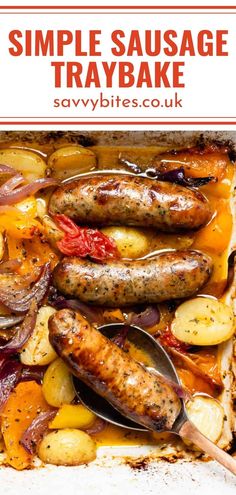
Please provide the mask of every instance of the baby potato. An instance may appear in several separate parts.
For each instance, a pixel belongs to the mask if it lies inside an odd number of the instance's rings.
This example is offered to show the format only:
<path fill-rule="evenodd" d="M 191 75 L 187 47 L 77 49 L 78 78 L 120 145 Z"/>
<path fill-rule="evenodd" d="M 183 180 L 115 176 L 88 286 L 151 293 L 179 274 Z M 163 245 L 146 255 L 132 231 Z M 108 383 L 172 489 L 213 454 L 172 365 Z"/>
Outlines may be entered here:
<path fill-rule="evenodd" d="M 49 364 L 57 358 L 57 355 L 50 343 L 48 336 L 49 332 L 48 327 L 48 321 L 50 316 L 55 313 L 55 309 L 49 306 L 44 306 L 39 309 L 36 321 L 35 329 L 34 329 L 33 333 L 21 351 L 20 355 L 20 359 L 23 364 L 31 366 L 37 365 L 42 366 Z"/>
<path fill-rule="evenodd" d="M 140 230 L 136 228 L 126 227 L 108 227 L 102 229 L 102 232 L 109 237 L 113 238 L 122 257 L 127 258 L 138 258 L 145 254 L 148 250 L 148 240 L 145 234 Z"/>
<path fill-rule="evenodd" d="M 0 149 L 0 162 L 5 164 L 13 168 L 18 171 L 30 182 L 34 180 L 45 176 L 46 164 L 42 157 L 35 153 L 24 149 L 10 148 L 8 149 Z"/>
<path fill-rule="evenodd" d="M 181 304 L 176 310 L 174 319 L 171 326 L 171 330 L 175 337 L 179 340 L 189 344 L 201 346 L 217 345 L 231 338 L 235 331 L 234 316 L 232 308 L 221 301 L 207 297 L 198 297 Z"/>
<path fill-rule="evenodd" d="M 55 407 L 60 407 L 64 404 L 70 404 L 76 395 L 72 380 L 72 377 L 67 367 L 64 363 L 62 359 L 58 358 L 53 362 L 49 366 L 44 375 L 42 387 L 42 390 L 47 403 Z"/>
<path fill-rule="evenodd" d="M 210 397 L 196 396 L 186 404 L 186 408 L 189 418 L 192 422 L 199 430 L 203 434 L 210 440 L 215 443 L 217 442 L 222 432 L 224 419 L 224 410 L 220 403 L 217 400 Z"/>
<path fill-rule="evenodd" d="M 37 215 L 41 220 L 47 213 L 47 204 L 45 200 L 46 199 L 40 198 L 36 198 L 36 207 Z"/>
<path fill-rule="evenodd" d="M 55 248 L 57 247 L 57 243 L 64 235 L 64 234 L 58 227 L 51 217 L 47 215 L 44 215 L 42 219 L 42 223 L 44 228 L 45 235 L 49 243 Z"/>
<path fill-rule="evenodd" d="M 95 414 L 91 412 L 91 411 L 81 404 L 76 405 L 64 404 L 58 411 L 54 419 L 50 423 L 48 428 L 52 429 L 71 428 L 86 429 L 94 422 L 96 418 Z"/>
<path fill-rule="evenodd" d="M 77 429 L 61 429 L 63 430 L 54 431 L 47 434 L 43 439 L 39 446 L 38 453 L 39 458 L 44 462 L 56 465 L 71 466 L 83 464 L 86 464 L 92 461 L 96 458 L 96 444 L 88 434 Z"/>
<path fill-rule="evenodd" d="M 82 146 L 76 145 L 78 146 L 68 146 L 57 149 L 48 159 L 48 166 L 51 170 L 54 177 L 62 179 L 65 178 L 70 177 L 79 173 L 84 173 L 93 170 L 96 166 L 96 157 L 94 153 L 90 150 Z"/>

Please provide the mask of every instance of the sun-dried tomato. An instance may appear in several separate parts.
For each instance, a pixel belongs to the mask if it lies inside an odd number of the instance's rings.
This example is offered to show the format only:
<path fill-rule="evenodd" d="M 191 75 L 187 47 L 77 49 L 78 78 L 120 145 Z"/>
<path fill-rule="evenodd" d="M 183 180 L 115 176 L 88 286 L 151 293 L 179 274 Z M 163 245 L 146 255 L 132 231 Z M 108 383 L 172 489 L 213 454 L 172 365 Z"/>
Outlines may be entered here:
<path fill-rule="evenodd" d="M 114 259 L 120 257 L 119 252 L 113 239 L 110 238 L 98 230 L 86 227 L 77 226 L 70 218 L 62 214 L 56 214 L 54 218 L 59 227 L 64 233 L 64 237 L 56 243 L 58 248 L 63 254 L 70 256 L 77 256 L 83 258 L 87 256 L 97 261 L 101 261 L 112 258 Z"/>
<path fill-rule="evenodd" d="M 177 350 L 182 352 L 186 352 L 189 348 L 190 346 L 182 342 L 177 339 L 176 338 L 171 331 L 170 328 L 167 328 L 161 335 L 159 338 L 160 341 L 162 345 L 173 348 Z"/>

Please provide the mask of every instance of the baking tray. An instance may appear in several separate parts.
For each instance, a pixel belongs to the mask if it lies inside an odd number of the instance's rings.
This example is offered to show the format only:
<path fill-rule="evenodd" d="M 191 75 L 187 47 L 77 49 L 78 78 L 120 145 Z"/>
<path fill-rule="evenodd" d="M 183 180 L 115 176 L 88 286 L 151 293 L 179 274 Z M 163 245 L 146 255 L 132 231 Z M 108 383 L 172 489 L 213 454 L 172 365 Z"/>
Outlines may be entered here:
<path fill-rule="evenodd" d="M 7 495 L 46 495 L 50 493 L 67 494 L 99 495 L 103 492 L 113 495 L 118 495 L 125 491 L 131 495 L 138 495 L 160 493 L 164 495 L 174 492 L 183 495 L 191 493 L 213 494 L 235 495 L 236 483 L 236 478 L 214 462 L 204 462 L 199 460 L 192 462 L 178 458 L 171 458 L 171 462 L 165 459 L 151 462 L 149 448 L 141 447 L 103 447 L 99 449 L 97 460 L 87 466 L 67 467 L 61 467 L 47 466 L 28 471 L 18 472 L 10 468 L 0 467 L 0 493 Z M 207 141 L 217 140 L 234 142 L 236 147 L 236 132 L 232 131 L 162 131 L 128 131 L 124 132 L 102 131 L 65 131 L 36 131 L 12 131 L 8 132 L 0 131 L 0 141 L 14 141 L 18 139 L 22 141 L 36 141 L 43 143 L 51 140 L 65 138 L 71 142 L 89 145 L 118 145 L 149 146 L 156 145 L 173 147 L 191 145 L 203 140 Z"/>

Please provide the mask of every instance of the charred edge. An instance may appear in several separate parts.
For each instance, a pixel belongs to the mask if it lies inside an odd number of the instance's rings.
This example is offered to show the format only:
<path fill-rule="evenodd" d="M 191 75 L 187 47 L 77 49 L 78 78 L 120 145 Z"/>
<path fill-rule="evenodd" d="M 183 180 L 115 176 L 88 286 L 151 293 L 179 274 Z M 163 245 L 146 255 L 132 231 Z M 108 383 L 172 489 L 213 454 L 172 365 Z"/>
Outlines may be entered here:
<path fill-rule="evenodd" d="M 198 139 L 197 138 L 196 144 L 196 148 L 200 151 L 204 152 L 210 145 L 215 146 L 216 150 L 220 151 L 223 148 L 227 149 L 227 151 L 229 158 L 231 162 L 235 162 L 236 160 L 236 150 L 235 143 L 231 140 L 216 140 L 218 139 L 212 140 L 211 138 L 210 142 L 202 133 Z"/>
<path fill-rule="evenodd" d="M 231 441 L 229 450 L 227 450 L 228 454 L 232 455 L 236 453 L 236 432 L 234 432 L 233 435 L 233 440 Z"/>
<path fill-rule="evenodd" d="M 158 418 L 153 422 L 156 430 L 159 431 L 164 431 L 166 428 L 167 421 L 167 417 L 165 416 Z"/>
<path fill-rule="evenodd" d="M 173 156 L 177 156 L 181 151 L 181 153 L 185 152 L 191 154 L 197 153 L 202 154 L 213 151 L 219 152 L 225 150 L 231 162 L 236 162 L 236 149 L 235 145 L 232 140 L 220 140 L 214 139 L 216 140 L 209 139 L 202 134 L 201 134 L 197 140 L 189 147 L 185 147 L 176 149 L 174 148 L 167 151 L 166 153 Z"/>

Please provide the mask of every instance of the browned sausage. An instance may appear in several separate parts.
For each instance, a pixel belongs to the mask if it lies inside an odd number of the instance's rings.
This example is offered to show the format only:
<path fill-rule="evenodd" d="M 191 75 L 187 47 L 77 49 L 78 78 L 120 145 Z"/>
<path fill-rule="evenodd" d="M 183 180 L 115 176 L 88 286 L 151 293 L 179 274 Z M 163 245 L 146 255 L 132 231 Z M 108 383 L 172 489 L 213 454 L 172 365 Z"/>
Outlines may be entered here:
<path fill-rule="evenodd" d="M 50 341 L 57 353 L 66 363 L 70 367 L 71 371 L 100 395 L 107 399 L 114 407 L 134 421 L 138 422 L 150 429 L 159 431 L 171 428 L 180 411 L 180 402 L 174 390 L 160 377 L 149 372 L 87 322 L 81 315 L 70 310 L 61 310 L 52 316 L 49 322 L 49 333 Z"/>
<path fill-rule="evenodd" d="M 118 260 L 98 263 L 74 257 L 64 259 L 56 266 L 53 276 L 54 285 L 64 294 L 77 297 L 82 301 L 93 304 L 111 307 L 117 307 L 142 303 L 156 303 L 167 300 L 190 297 L 197 293 L 202 286 L 206 283 L 211 273 L 212 263 L 209 257 L 197 251 L 176 251 L 164 252 L 152 258 L 140 260 Z"/>
<path fill-rule="evenodd" d="M 197 229 L 208 222 L 210 218 L 210 210 L 208 201 L 201 193 L 175 184 L 127 175 L 98 175 L 91 177 L 83 178 L 70 182 L 59 188 L 52 194 L 49 206 L 50 215 L 64 214 L 75 220 L 80 224 L 94 225 L 128 225 L 150 227 L 169 232 Z"/>

